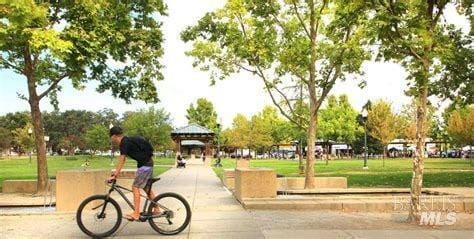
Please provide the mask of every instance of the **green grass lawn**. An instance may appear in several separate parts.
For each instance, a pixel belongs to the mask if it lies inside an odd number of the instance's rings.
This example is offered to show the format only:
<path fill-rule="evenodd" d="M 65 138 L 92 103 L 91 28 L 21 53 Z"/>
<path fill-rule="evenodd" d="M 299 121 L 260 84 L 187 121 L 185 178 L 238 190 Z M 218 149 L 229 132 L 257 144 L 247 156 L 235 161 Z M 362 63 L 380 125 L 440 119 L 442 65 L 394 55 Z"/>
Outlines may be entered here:
<path fill-rule="evenodd" d="M 385 159 L 385 167 L 382 167 L 382 160 L 368 160 L 369 170 L 362 170 L 363 160 L 353 160 L 339 160 L 329 161 L 328 165 L 323 161 L 316 161 L 315 168 L 315 176 L 336 176 L 347 177 L 349 187 L 409 187 L 411 182 L 412 172 L 412 159 Z M 425 164 L 423 187 L 474 187 L 474 166 L 470 166 L 469 160 L 451 159 L 426 159 Z M 298 177 L 303 176 L 298 174 L 298 161 L 286 160 L 251 160 L 251 168 L 271 168 L 276 170 L 278 174 L 288 177 Z M 213 168 L 217 175 L 221 178 L 224 168 L 235 168 L 235 159 L 222 159 L 223 168 Z"/>
<path fill-rule="evenodd" d="M 47 156 L 48 170 L 48 175 L 53 178 L 58 170 L 62 170 L 83 169 L 82 165 L 86 159 L 90 159 L 90 165 L 87 169 L 115 169 L 116 165 L 117 157 L 114 157 L 114 165 L 110 165 L 110 157 L 104 156 L 95 156 L 91 158 L 90 156 Z M 37 166 L 36 159 L 34 156 L 31 165 L 28 158 L 16 159 L 6 159 L 0 160 L 0 191 L 2 186 L 2 181 L 9 179 L 36 179 L 37 175 Z M 156 176 L 161 174 L 174 165 L 174 158 L 155 158 L 154 176 Z M 136 161 L 127 158 L 124 168 L 136 168 Z"/>

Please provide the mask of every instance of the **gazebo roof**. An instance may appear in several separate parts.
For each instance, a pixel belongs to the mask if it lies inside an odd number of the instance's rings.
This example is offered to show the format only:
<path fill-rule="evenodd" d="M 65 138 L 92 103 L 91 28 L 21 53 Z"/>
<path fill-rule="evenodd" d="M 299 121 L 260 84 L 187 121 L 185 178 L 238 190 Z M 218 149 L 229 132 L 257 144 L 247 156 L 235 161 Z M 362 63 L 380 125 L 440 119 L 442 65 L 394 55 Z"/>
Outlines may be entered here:
<path fill-rule="evenodd" d="M 195 124 L 190 124 L 190 125 L 182 127 L 172 131 L 171 134 L 171 136 L 185 135 L 204 135 L 213 136 L 214 134 L 215 133 L 206 128 Z"/>
<path fill-rule="evenodd" d="M 181 140 L 181 145 L 184 146 L 204 146 L 206 145 L 202 142 L 198 140 L 183 140 L 182 142 Z"/>

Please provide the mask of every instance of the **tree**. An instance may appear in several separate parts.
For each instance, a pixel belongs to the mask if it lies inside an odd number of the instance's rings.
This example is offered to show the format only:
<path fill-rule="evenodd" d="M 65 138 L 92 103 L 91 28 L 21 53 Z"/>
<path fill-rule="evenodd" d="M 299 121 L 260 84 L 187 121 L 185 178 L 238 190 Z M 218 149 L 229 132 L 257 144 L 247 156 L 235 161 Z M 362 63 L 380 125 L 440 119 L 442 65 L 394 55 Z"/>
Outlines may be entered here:
<path fill-rule="evenodd" d="M 14 151 L 19 152 L 20 152 L 21 146 L 14 140 L 12 132 L 16 129 L 25 127 L 26 124 L 31 123 L 31 115 L 27 112 L 15 112 L 13 113 L 8 113 L 5 115 L 0 117 L 0 128 L 4 128 L 8 130 L 10 134 L 9 139 L 11 140 L 10 144 Z"/>
<path fill-rule="evenodd" d="M 370 58 L 364 47 L 364 28 L 362 24 L 366 19 L 365 11 L 361 11 L 365 6 L 365 1 L 330 1 L 324 0 L 262 1 L 228 0 L 223 8 L 207 14 L 199 20 L 195 26 L 188 27 L 181 36 L 185 42 L 193 41 L 193 47 L 187 54 L 195 59 L 194 66 L 206 71 L 210 71 L 212 84 L 217 78 L 222 79 L 241 71 L 249 72 L 262 81 L 274 104 L 286 118 L 307 131 L 308 152 L 314 152 L 317 124 L 318 110 L 337 80 L 343 80 L 347 73 L 360 73 L 360 67 L 363 61 Z M 294 103 L 303 90 L 309 105 L 309 117 L 302 119 L 296 117 Z M 309 153 L 306 163 L 305 188 L 314 188 L 314 153 Z"/>
<path fill-rule="evenodd" d="M 8 113 L 5 115 L 0 117 L 0 127 L 2 127 L 11 131 L 12 131 L 18 128 L 23 128 L 27 123 L 31 123 L 31 115 L 27 112 L 16 112 L 12 113 Z"/>
<path fill-rule="evenodd" d="M 271 120 L 268 118 L 264 119 L 263 113 L 259 113 L 253 116 L 250 121 L 250 132 L 249 136 L 251 139 L 249 142 L 249 146 L 257 151 L 263 152 L 264 150 L 269 148 L 273 145 L 272 130 Z"/>
<path fill-rule="evenodd" d="M 47 96 L 57 108 L 58 103 L 57 92 L 61 90 L 60 83 L 65 79 L 70 79 L 75 89 L 83 89 L 89 80 L 99 82 L 97 89 L 100 93 L 110 90 L 113 96 L 124 99 L 128 104 L 132 98 L 149 102 L 157 102 L 156 86 L 152 82 L 163 78 L 159 59 L 163 55 L 161 23 L 157 21 L 157 16 L 165 15 L 165 6 L 161 0 L 143 1 L 134 0 L 130 1 L 47 1 L 19 0 L 10 1 L 0 0 L 0 69 L 8 69 L 26 78 L 28 96 L 21 97 L 29 102 L 36 139 L 38 181 L 37 190 L 40 194 L 46 192 L 48 175 L 42 118 L 40 108 L 40 101 Z M 109 63 L 117 63 L 112 67 Z"/>
<path fill-rule="evenodd" d="M 204 127 L 216 133 L 217 133 L 217 114 L 214 109 L 213 103 L 205 98 L 198 98 L 195 107 L 192 103 L 187 110 L 187 114 L 186 116 L 189 124 L 196 124 Z"/>
<path fill-rule="evenodd" d="M 247 148 L 251 145 L 251 129 L 249 120 L 243 115 L 242 114 L 238 114 L 234 117 L 233 121 L 232 128 L 229 135 L 229 141 L 233 143 L 232 144 L 234 147 L 242 149 Z"/>
<path fill-rule="evenodd" d="M 20 146 L 20 151 L 18 152 L 24 152 L 28 151 L 30 152 L 32 151 L 36 136 L 35 137 L 34 131 L 33 131 L 30 136 L 29 130 L 33 130 L 33 126 L 31 123 L 27 123 L 24 127 L 15 129 L 12 133 L 13 135 L 14 140 L 16 144 Z"/>
<path fill-rule="evenodd" d="M 386 154 L 386 149 L 388 144 L 393 141 L 396 137 L 398 132 L 397 125 L 397 116 L 392 112 L 391 108 L 391 104 L 382 100 L 379 100 L 372 104 L 368 111 L 367 124 L 367 128 L 370 135 L 381 142 L 383 146 L 383 167 L 385 166 L 384 161 Z"/>
<path fill-rule="evenodd" d="M 80 136 L 76 135 L 67 135 L 69 136 L 62 137 L 59 142 L 58 147 L 62 149 L 66 149 L 67 153 L 67 155 L 74 155 L 76 149 L 84 150 L 86 146 L 86 144 L 84 138 Z"/>
<path fill-rule="evenodd" d="M 110 146 L 110 140 L 108 136 L 108 129 L 105 125 L 97 124 L 92 126 L 89 130 L 87 130 L 84 137 L 87 147 L 92 150 L 91 156 L 91 158 L 93 154 L 95 155 L 98 150 L 107 150 Z"/>
<path fill-rule="evenodd" d="M 418 222 L 421 217 L 420 213 L 421 209 L 420 199 L 423 181 L 424 157 L 426 131 L 428 96 L 433 95 L 439 95 L 445 98 L 458 98 L 462 96 L 464 100 L 473 100 L 467 95 L 472 95 L 473 73 L 472 63 L 474 50 L 471 45 L 472 36 L 467 36 L 453 26 L 441 21 L 448 4 L 455 4 L 461 12 L 469 17 L 472 12 L 472 1 L 426 1 L 422 0 L 410 1 L 384 1 L 370 1 L 373 12 L 372 24 L 375 40 L 380 44 L 379 51 L 379 58 L 400 62 L 408 73 L 409 90 L 406 92 L 417 101 L 416 117 L 416 149 L 413 161 L 413 174 L 411 186 L 411 205 L 408 220 Z M 442 86 L 448 86 L 446 91 Z"/>
<path fill-rule="evenodd" d="M 12 141 L 13 140 L 11 131 L 5 128 L 1 127 L 0 128 L 0 155 L 2 154 L 4 150 L 10 150 L 11 145 Z"/>
<path fill-rule="evenodd" d="M 460 146 L 469 145 L 471 146 L 474 145 L 474 106 L 469 106 L 471 107 L 466 107 L 458 110 L 454 110 L 451 115 L 447 123 L 447 131 L 452 139 L 454 143 Z"/>
<path fill-rule="evenodd" d="M 53 151 L 59 151 L 58 147 L 61 140 L 68 137 L 73 138 L 77 137 L 84 138 L 86 131 L 96 124 L 102 124 L 108 128 L 111 121 L 106 120 L 102 119 L 100 114 L 94 112 L 82 110 L 68 110 L 63 112 L 56 111 L 50 112 L 42 112 L 43 119 L 44 131 L 50 138 L 49 145 L 52 147 Z"/>
<path fill-rule="evenodd" d="M 347 96 L 343 94 L 338 97 L 332 95 L 328 97 L 327 106 L 321 110 L 318 124 L 319 126 L 319 131 L 318 136 L 326 140 L 331 140 L 336 141 L 343 142 L 350 145 L 356 140 L 356 136 L 358 132 L 362 130 L 357 121 L 358 112 L 352 107 Z"/>
<path fill-rule="evenodd" d="M 119 119 L 119 115 L 113 111 L 114 110 L 109 108 L 105 108 L 103 109 L 98 111 L 97 113 L 99 117 L 98 123 L 99 122 L 105 126 L 107 127 L 112 123 L 113 125 L 117 125 L 119 124 L 118 117 Z"/>
<path fill-rule="evenodd" d="M 140 136 L 150 141 L 150 142 L 156 150 L 165 149 L 170 145 L 171 137 L 170 135 L 172 130 L 169 113 L 167 113 L 163 108 L 155 109 L 154 107 L 150 107 L 150 108 L 146 110 L 142 109 L 135 112 L 130 112 L 124 116 L 124 120 L 122 125 L 126 134 L 136 136 Z"/>

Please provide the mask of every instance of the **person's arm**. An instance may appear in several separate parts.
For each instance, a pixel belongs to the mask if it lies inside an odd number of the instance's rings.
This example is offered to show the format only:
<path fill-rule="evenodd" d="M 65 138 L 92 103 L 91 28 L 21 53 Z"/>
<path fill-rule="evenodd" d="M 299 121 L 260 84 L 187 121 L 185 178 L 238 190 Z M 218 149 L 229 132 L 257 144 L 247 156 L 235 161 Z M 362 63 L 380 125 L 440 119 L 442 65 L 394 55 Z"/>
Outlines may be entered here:
<path fill-rule="evenodd" d="M 120 173 L 123 167 L 125 162 L 125 157 L 126 159 L 125 155 L 120 155 L 118 159 L 117 167 L 116 168 L 115 172 L 111 177 L 111 178 L 116 179 Z"/>

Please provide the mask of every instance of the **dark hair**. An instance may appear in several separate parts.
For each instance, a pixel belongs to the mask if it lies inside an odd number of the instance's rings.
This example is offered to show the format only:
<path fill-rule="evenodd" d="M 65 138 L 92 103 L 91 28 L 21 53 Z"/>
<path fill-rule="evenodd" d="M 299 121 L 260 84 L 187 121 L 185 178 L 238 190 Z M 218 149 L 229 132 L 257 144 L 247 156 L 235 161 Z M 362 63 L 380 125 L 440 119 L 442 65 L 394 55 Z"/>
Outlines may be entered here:
<path fill-rule="evenodd" d="M 117 126 L 114 126 L 110 129 L 109 134 L 110 137 L 114 135 L 122 135 L 123 133 L 123 132 L 122 128 L 121 128 Z"/>

